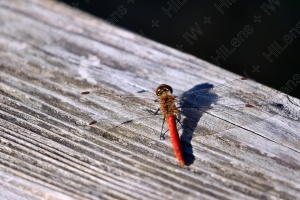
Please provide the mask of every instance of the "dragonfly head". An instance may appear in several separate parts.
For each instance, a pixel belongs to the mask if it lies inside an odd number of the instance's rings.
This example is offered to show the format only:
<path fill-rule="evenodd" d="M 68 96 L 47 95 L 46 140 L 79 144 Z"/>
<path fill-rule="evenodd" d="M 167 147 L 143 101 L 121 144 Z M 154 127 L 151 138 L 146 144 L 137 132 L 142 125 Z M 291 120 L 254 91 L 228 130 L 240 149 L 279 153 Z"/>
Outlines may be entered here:
<path fill-rule="evenodd" d="M 157 86 L 156 93 L 156 95 L 159 96 L 161 96 L 162 93 L 167 92 L 169 91 L 172 95 L 173 90 L 171 86 L 165 84 L 161 84 L 158 88 Z"/>

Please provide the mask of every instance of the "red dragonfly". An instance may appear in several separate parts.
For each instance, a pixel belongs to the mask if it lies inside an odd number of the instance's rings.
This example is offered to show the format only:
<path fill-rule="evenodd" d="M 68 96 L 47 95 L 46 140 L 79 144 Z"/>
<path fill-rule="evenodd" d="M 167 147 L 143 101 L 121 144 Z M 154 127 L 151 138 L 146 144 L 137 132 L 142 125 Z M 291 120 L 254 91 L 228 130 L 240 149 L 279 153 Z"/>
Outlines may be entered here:
<path fill-rule="evenodd" d="M 184 156 L 181 142 L 179 136 L 177 128 L 178 114 L 178 110 L 175 104 L 175 98 L 172 94 L 173 90 L 171 86 L 165 84 L 161 84 L 156 90 L 156 94 L 160 99 L 160 111 L 161 110 L 164 117 L 163 125 L 166 119 L 169 128 L 170 134 L 175 156 L 177 157 L 182 167 L 183 165 L 184 167 L 185 163 Z M 89 123 L 89 125 L 93 125 L 97 123 L 97 121 L 93 121 Z M 162 131 L 163 131 L 163 127 L 162 125 L 162 129 L 160 138 L 164 138 Z M 83 92 L 80 94 L 88 94 L 91 92 Z M 154 113 L 156 115 L 159 110 L 159 109 Z"/>
<path fill-rule="evenodd" d="M 209 85 L 201 88 L 195 88 L 187 92 L 176 98 L 179 102 L 180 113 L 175 103 L 175 96 L 172 95 L 173 90 L 169 85 L 163 84 L 156 88 L 156 94 L 160 101 L 160 108 L 155 112 L 150 112 L 155 115 L 156 115 L 160 109 L 164 118 L 163 125 L 166 119 L 169 128 L 171 140 L 175 155 L 182 166 L 186 165 L 186 162 L 183 150 L 183 146 L 179 137 L 177 127 L 177 123 L 181 123 L 183 131 L 187 132 L 204 132 L 202 127 L 197 124 L 204 112 L 216 118 L 220 118 L 219 113 L 224 113 L 228 116 L 232 116 L 238 119 L 231 118 L 228 123 L 225 119 L 227 125 L 218 122 L 212 125 L 214 131 L 221 131 L 236 127 L 240 127 L 249 124 L 262 120 L 279 113 L 284 108 L 282 104 L 276 102 L 276 96 L 262 96 L 257 92 L 258 88 L 251 89 L 251 84 L 243 87 L 243 96 L 240 92 L 236 91 L 248 78 L 240 78 L 215 87 Z M 131 98 L 144 99 L 144 98 L 133 96 L 123 96 L 119 96 L 122 100 L 130 98 L 132 100 L 123 104 L 127 104 L 134 102 Z M 237 97 L 240 102 L 232 105 L 229 105 L 233 97 Z M 119 124 L 127 124 L 133 122 L 133 118 L 124 122 L 119 121 Z M 90 122 L 89 125 L 93 125 L 102 120 L 98 120 Z M 163 127 L 162 127 L 160 138 L 164 138 Z M 149 114 L 144 118 L 139 116 L 139 120 L 149 118 Z M 270 94 L 270 91 L 261 90 L 262 95 L 265 92 Z M 180 122 L 181 114 L 182 114 L 186 117 Z M 211 123 L 210 119 L 206 122 L 205 126 Z M 81 94 L 88 94 L 92 92 L 86 91 Z M 102 95 L 107 93 L 101 91 Z"/>
<path fill-rule="evenodd" d="M 167 121 L 170 133 L 170 136 L 172 143 L 175 155 L 178 159 L 181 165 L 184 166 L 185 164 L 184 156 L 181 142 L 179 136 L 177 128 L 177 122 L 178 110 L 174 102 L 175 98 L 172 94 L 173 93 L 173 89 L 169 85 L 163 84 L 156 89 L 156 94 L 160 99 L 160 108 L 163 114 L 164 118 L 164 120 L 167 119 Z"/>

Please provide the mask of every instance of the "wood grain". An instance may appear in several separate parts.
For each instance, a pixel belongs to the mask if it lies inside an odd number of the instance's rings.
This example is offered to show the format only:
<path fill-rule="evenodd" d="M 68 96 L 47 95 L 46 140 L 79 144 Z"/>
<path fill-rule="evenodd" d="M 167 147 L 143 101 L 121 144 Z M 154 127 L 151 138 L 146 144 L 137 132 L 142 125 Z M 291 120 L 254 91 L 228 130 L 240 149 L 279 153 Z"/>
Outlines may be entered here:
<path fill-rule="evenodd" d="M 17 1 L 1 0 L 0 5 L 0 143 L 0 199 L 297 199 L 300 195 L 300 136 L 299 109 L 300 101 L 251 80 L 240 80 L 238 76 L 228 72 L 199 59 L 113 26 L 75 9 L 51 0 L 41 1 L 35 0 Z M 181 167 L 173 153 L 170 139 L 167 132 L 165 140 L 159 140 L 162 118 L 158 116 L 149 117 L 148 109 L 154 110 L 158 108 L 158 103 L 154 101 L 154 89 L 163 82 L 172 85 L 175 95 L 180 93 L 203 106 L 199 109 L 187 108 L 188 102 L 179 102 L 183 115 L 182 119 L 183 127 L 180 131 L 188 166 Z M 191 93 L 202 95 L 202 100 L 197 96 L 192 99 Z M 247 103 L 255 108 L 246 107 L 240 108 Z M 93 121 L 98 121 L 92 126 L 87 125 Z M 87 90 L 91 94 L 81 95 Z"/>

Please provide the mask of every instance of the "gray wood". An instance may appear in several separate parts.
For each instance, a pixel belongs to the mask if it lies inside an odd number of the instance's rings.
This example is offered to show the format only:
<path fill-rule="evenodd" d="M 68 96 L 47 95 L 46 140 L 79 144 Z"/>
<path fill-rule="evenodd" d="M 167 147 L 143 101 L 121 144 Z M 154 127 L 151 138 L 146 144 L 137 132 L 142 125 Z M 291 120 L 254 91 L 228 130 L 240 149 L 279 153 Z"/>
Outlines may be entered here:
<path fill-rule="evenodd" d="M 239 80 L 238 76 L 196 58 L 108 24 L 73 8 L 54 1 L 17 1 L 1 0 L 0 5 L 0 79 L 0 199 L 298 199 L 300 195 L 300 149 L 299 100 L 288 96 L 251 80 Z M 164 141 L 159 139 L 162 117 L 150 115 L 145 109 L 155 110 L 159 106 L 155 99 L 154 90 L 161 83 L 172 84 L 175 96 L 183 91 L 188 98 L 192 87 L 207 88 L 214 86 L 208 93 L 203 93 L 204 99 L 190 99 L 206 107 L 201 110 L 181 108 L 190 122 L 183 121 L 183 128 L 180 132 L 188 165 L 182 168 L 174 155 L 168 132 Z M 253 104 L 254 108 L 244 108 L 246 103 Z M 87 125 L 95 119 L 98 123 L 91 126 Z M 81 95 L 85 91 L 90 91 L 89 95 Z M 276 104 L 282 104 L 281 110 Z"/>

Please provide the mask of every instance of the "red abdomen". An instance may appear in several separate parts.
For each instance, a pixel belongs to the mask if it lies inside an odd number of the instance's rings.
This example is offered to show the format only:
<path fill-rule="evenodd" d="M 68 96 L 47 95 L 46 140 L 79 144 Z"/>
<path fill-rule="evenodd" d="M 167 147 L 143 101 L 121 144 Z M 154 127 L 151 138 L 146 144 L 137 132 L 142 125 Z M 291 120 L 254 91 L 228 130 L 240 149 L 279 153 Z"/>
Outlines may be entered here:
<path fill-rule="evenodd" d="M 178 159 L 181 165 L 184 166 L 185 164 L 184 158 L 183 151 L 181 143 L 177 129 L 176 123 L 176 119 L 175 115 L 168 115 L 167 118 L 167 122 L 169 127 L 170 135 L 170 136 L 172 143 L 175 155 Z"/>

